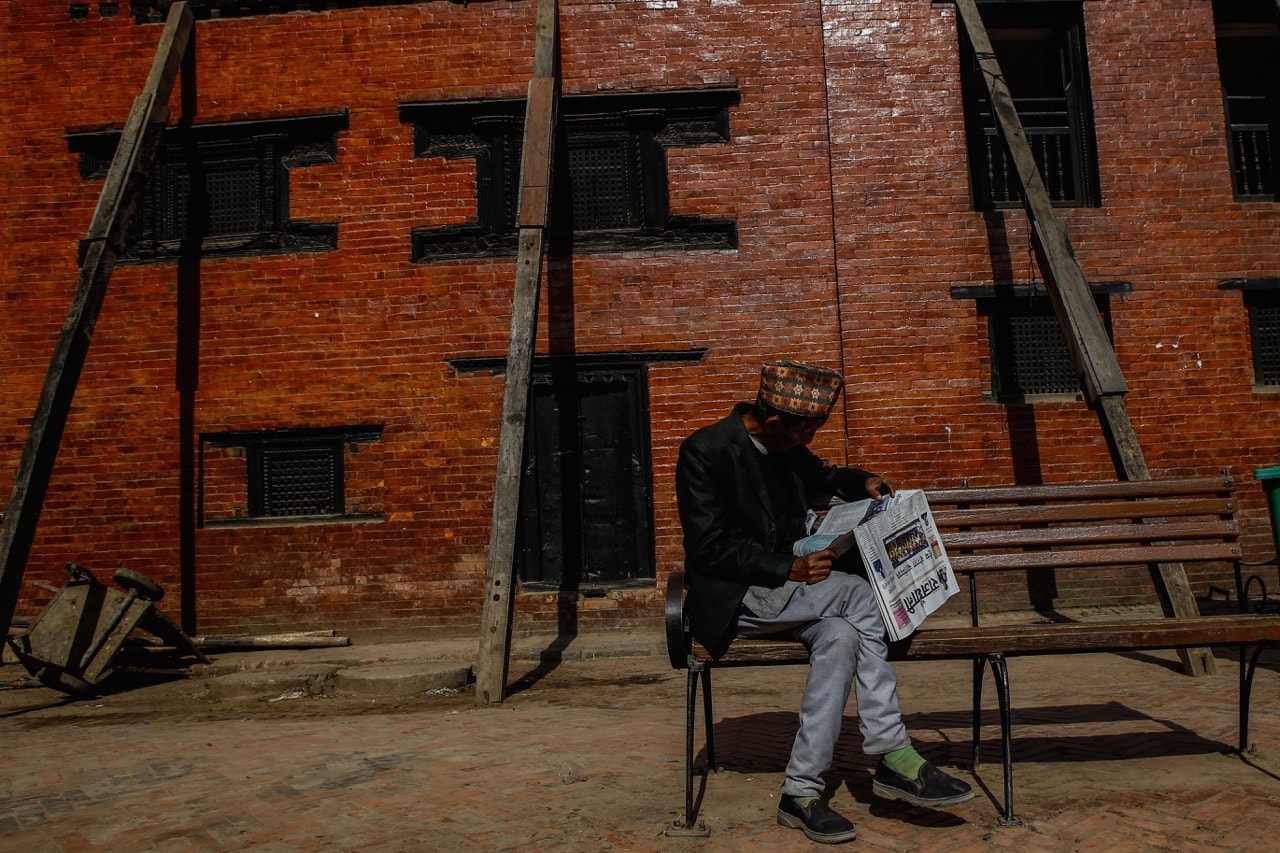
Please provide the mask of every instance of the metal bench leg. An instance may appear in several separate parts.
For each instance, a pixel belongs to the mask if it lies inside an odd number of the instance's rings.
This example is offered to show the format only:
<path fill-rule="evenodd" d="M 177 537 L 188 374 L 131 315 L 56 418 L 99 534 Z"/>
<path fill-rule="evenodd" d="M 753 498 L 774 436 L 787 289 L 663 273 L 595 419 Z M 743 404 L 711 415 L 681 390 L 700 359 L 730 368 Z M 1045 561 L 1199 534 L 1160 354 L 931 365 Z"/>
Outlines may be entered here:
<path fill-rule="evenodd" d="M 972 662 L 973 675 L 972 734 L 972 768 L 975 772 L 980 762 L 981 736 L 981 705 L 983 688 L 984 668 L 984 659 L 980 657 L 975 657 Z"/>
<path fill-rule="evenodd" d="M 1024 823 L 1014 814 L 1013 799 L 1011 716 L 1011 706 L 1007 665 L 1003 654 L 993 654 L 986 657 L 991 667 L 995 683 L 1000 710 L 1001 723 L 1002 755 L 1004 774 L 1005 802 L 1004 811 L 998 822 L 1003 826 L 1020 826 Z"/>
<path fill-rule="evenodd" d="M 710 673 L 702 664 L 691 659 L 687 671 L 686 694 L 686 734 L 684 775 L 685 779 L 685 802 L 683 818 L 676 818 L 663 834 L 670 837 L 709 837 L 709 831 L 705 825 L 697 820 L 698 803 L 700 796 L 695 801 L 694 782 L 694 769 L 697 695 L 699 679 L 704 683 L 704 700 L 707 704 L 707 719 L 710 720 Z"/>
<path fill-rule="evenodd" d="M 1239 752 L 1243 754 L 1248 748 L 1248 733 L 1252 683 L 1258 661 L 1262 653 L 1270 644 L 1264 641 L 1259 643 L 1253 651 L 1246 665 L 1246 656 L 1247 646 L 1240 646 L 1239 723 Z"/>
<path fill-rule="evenodd" d="M 702 670 L 704 717 L 704 724 L 707 747 L 707 770 L 708 776 L 716 767 L 714 744 L 714 735 L 711 680 L 711 669 L 704 666 Z"/>
<path fill-rule="evenodd" d="M 689 667 L 687 679 L 686 741 L 685 784 L 685 827 L 692 827 L 696 818 L 694 807 L 693 779 L 694 746 L 696 723 L 696 701 L 700 671 L 693 666 Z"/>

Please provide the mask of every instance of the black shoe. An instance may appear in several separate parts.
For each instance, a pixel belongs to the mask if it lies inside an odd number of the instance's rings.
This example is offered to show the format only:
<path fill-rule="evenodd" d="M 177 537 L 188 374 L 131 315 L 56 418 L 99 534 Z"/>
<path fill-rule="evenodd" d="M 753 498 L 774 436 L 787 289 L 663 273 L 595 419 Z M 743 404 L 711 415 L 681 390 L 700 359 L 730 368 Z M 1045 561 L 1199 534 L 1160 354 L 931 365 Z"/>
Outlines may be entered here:
<path fill-rule="evenodd" d="M 800 828 L 809 839 L 821 843 L 840 843 L 850 841 L 856 837 L 857 829 L 851 822 L 833 810 L 822 799 L 815 800 L 807 807 L 801 805 L 791 795 L 782 795 L 777 814 L 778 824 L 790 828 Z"/>
<path fill-rule="evenodd" d="M 876 768 L 873 780 L 873 793 L 885 798 L 902 800 L 919 806 L 930 807 L 948 806 L 965 802 L 974 796 L 971 786 L 964 782 L 946 774 L 929 762 L 923 765 L 916 780 L 911 780 L 889 768 L 881 758 Z"/>

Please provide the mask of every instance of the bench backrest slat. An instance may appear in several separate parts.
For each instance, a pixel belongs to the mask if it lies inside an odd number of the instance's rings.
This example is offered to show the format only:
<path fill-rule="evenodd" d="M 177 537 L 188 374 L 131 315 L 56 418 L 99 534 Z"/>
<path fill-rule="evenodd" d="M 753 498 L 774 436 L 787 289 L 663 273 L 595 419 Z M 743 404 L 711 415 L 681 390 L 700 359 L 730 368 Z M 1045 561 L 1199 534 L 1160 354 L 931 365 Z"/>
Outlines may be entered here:
<path fill-rule="evenodd" d="M 1201 540 L 1232 541 L 1239 535 L 1236 522 L 1213 520 L 1209 521 L 1144 524 L 1117 524 L 1007 529 L 985 529 L 943 532 L 943 538 L 949 554 L 974 549 L 997 549 L 1040 548 L 1052 546 L 1079 546 L 1097 543 L 1148 542 L 1170 543 Z"/>
<path fill-rule="evenodd" d="M 1052 485 L 1012 486 L 928 490 L 930 504 L 970 505 L 1014 503 L 1025 501 L 1094 501 L 1105 498 L 1129 498 L 1229 494 L 1232 488 L 1231 480 L 1225 477 L 1103 482 Z"/>
<path fill-rule="evenodd" d="M 1092 502 L 1033 504 L 1010 506 L 983 505 L 971 508 L 951 509 L 929 492 L 929 499 L 935 520 L 941 530 L 1025 524 L 1047 524 L 1059 522 L 1076 522 L 1189 517 L 1230 517 L 1238 507 L 1233 499 L 1219 497 L 1198 497 L 1185 499 L 1159 498 L 1146 501 L 1123 500 Z"/>

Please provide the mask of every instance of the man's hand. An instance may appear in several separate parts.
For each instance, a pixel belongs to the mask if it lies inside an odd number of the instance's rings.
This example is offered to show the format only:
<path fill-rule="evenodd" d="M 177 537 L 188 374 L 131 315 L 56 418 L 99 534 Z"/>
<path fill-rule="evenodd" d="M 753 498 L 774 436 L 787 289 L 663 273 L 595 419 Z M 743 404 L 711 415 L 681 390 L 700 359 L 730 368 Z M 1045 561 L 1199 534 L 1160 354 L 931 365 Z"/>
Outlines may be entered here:
<path fill-rule="evenodd" d="M 867 480 L 865 487 L 869 495 L 875 499 L 880 499 L 888 496 L 893 493 L 892 487 L 888 481 L 875 475 Z"/>
<path fill-rule="evenodd" d="M 837 556 L 834 551 L 827 549 L 805 556 L 795 558 L 788 576 L 788 580 L 811 584 L 819 582 L 825 579 L 830 575 L 833 563 Z"/>

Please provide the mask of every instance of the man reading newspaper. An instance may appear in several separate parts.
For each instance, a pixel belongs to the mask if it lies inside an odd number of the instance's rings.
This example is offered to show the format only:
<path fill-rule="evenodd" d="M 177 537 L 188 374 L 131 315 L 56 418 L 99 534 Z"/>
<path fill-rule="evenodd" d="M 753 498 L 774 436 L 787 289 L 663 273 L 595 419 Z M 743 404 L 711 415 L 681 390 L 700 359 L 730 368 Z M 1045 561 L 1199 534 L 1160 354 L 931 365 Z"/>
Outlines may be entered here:
<path fill-rule="evenodd" d="M 677 467 L 677 498 L 683 530 L 689 591 L 686 606 L 694 636 L 714 653 L 722 653 L 736 637 L 788 636 L 804 642 L 810 653 L 810 671 L 801 700 L 799 726 L 787 768 L 776 818 L 784 826 L 801 829 L 808 838 L 825 843 L 849 841 L 857 835 L 855 825 L 825 804 L 823 773 L 831 765 L 848 698 L 854 682 L 864 753 L 879 756 L 872 784 L 875 794 L 933 808 L 964 802 L 973 796 L 971 786 L 940 771 L 916 752 L 904 727 L 882 620 L 866 578 L 844 571 L 829 548 L 801 556 L 791 553 L 794 543 L 808 534 L 815 507 L 827 507 L 833 498 L 850 501 L 881 497 L 891 491 L 885 479 L 865 471 L 827 465 L 806 447 L 827 419 L 844 385 L 839 373 L 826 368 L 785 361 L 763 367 L 756 403 L 739 403 L 725 419 L 696 431 L 682 444 Z"/>

